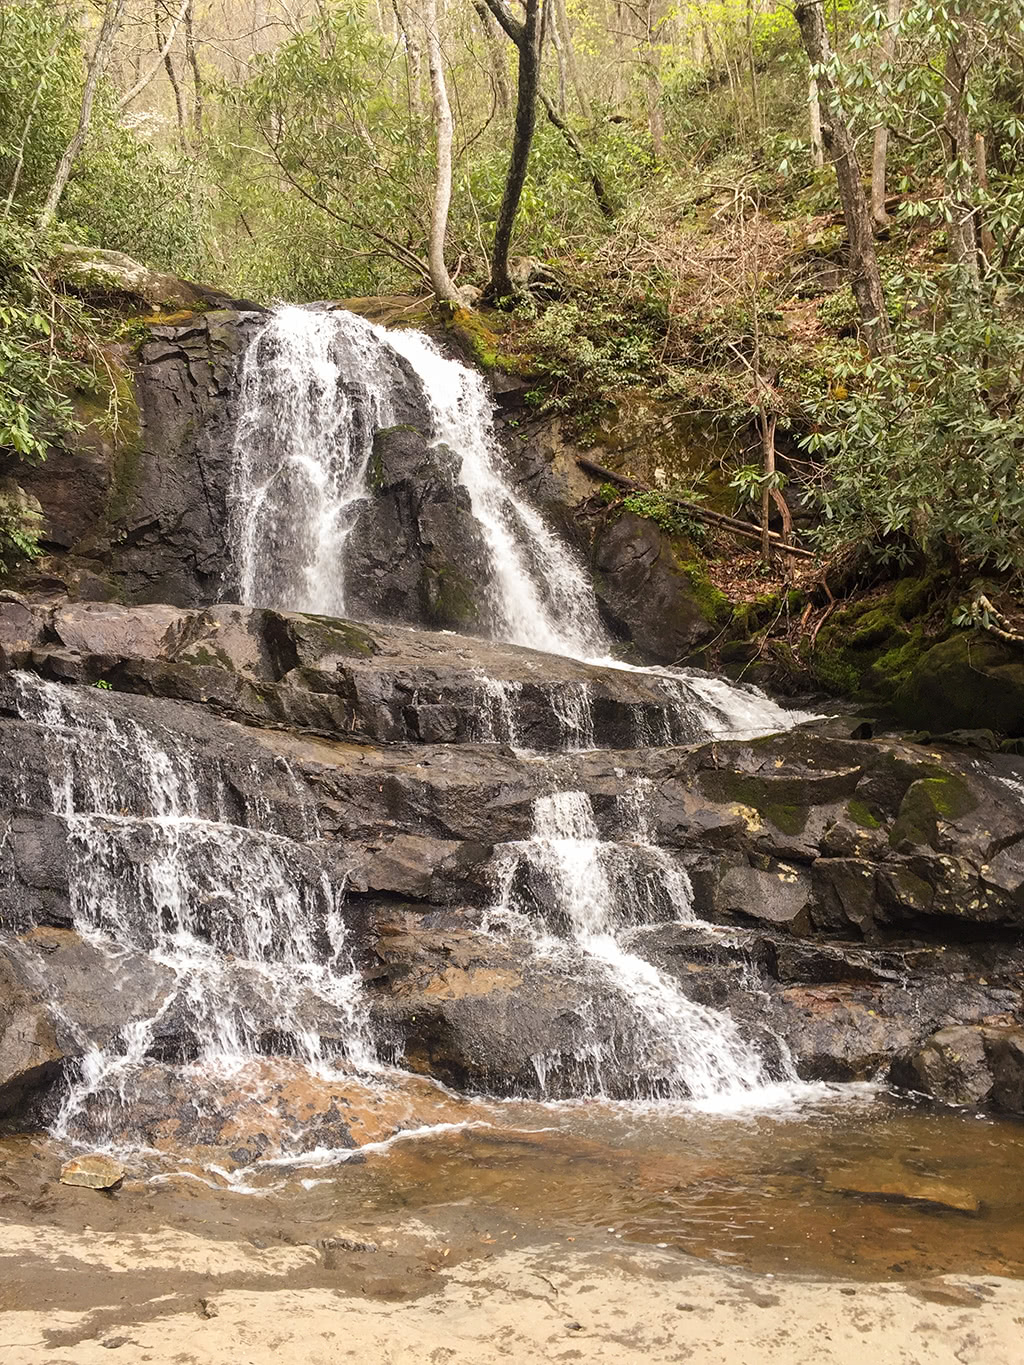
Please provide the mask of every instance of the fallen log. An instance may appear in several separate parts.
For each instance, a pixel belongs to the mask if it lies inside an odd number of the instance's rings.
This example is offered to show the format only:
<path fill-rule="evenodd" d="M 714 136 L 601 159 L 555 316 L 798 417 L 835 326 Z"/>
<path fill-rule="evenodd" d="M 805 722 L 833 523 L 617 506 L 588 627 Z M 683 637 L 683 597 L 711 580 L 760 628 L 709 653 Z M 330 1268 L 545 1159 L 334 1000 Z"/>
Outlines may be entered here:
<path fill-rule="evenodd" d="M 762 540 L 762 529 L 754 524 L 707 508 L 674 494 L 653 490 L 636 480 L 608 469 L 583 456 L 577 456 L 578 466 L 593 477 L 598 478 L 629 491 L 646 492 L 657 491 L 660 496 L 684 509 L 697 518 L 709 523 L 722 526 L 741 536 Z M 813 551 L 793 545 L 777 532 L 769 530 L 769 540 L 774 547 L 799 558 L 815 559 Z"/>

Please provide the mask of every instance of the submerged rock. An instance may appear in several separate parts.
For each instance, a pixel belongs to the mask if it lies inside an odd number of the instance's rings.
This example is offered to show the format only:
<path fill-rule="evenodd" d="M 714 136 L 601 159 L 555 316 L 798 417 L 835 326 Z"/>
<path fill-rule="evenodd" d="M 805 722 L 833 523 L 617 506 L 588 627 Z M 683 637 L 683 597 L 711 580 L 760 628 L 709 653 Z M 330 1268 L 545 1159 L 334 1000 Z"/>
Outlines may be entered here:
<path fill-rule="evenodd" d="M 99 1190 L 109 1190 L 118 1187 L 123 1181 L 125 1174 L 125 1167 L 114 1158 L 101 1154 L 93 1154 L 75 1158 L 66 1163 L 60 1172 L 60 1182 L 65 1185 L 78 1186 Z"/>
<path fill-rule="evenodd" d="M 914 1172 L 899 1161 L 881 1158 L 851 1167 L 838 1168 L 826 1172 L 823 1182 L 824 1190 L 883 1201 L 909 1204 L 973 1215 L 981 1211 L 981 1200 L 969 1190 L 939 1178 Z"/>

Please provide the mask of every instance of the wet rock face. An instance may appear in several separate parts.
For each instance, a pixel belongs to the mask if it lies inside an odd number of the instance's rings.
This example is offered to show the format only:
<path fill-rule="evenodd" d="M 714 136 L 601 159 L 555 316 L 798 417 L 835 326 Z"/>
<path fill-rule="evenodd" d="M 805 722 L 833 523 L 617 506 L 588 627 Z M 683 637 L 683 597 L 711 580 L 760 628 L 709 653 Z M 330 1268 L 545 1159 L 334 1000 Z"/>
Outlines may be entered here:
<path fill-rule="evenodd" d="M 1024 1028 L 1012 1025 L 973 1026 L 941 1028 L 920 1047 L 908 1050 L 896 1058 L 889 1074 L 895 1083 L 931 1096 L 947 1104 L 972 1107 L 981 1105 L 1016 1114 L 1024 1114 Z"/>
<path fill-rule="evenodd" d="M 700 725 L 677 716 L 680 692 L 648 676 L 458 637 L 377 625 L 367 626 L 300 614 L 221 606 L 200 611 L 161 606 L 126 608 L 109 602 L 38 605 L 0 601 L 0 656 L 8 667 L 30 666 L 45 677 L 201 704 L 244 723 L 376 740 L 436 743 L 511 742 L 533 749 L 558 748 L 566 742 L 566 717 L 581 712 L 579 742 L 590 742 L 583 730 L 592 725 L 605 744 L 628 748 L 653 730 L 680 739 L 696 738 Z"/>
<path fill-rule="evenodd" d="M 591 551 L 595 590 L 606 618 L 621 636 L 630 637 L 644 656 L 656 662 L 672 663 L 691 656 L 717 633 L 716 619 L 724 600 L 718 595 L 697 564 L 679 560 L 677 544 L 650 519 L 626 512 L 598 527 Z"/>
<path fill-rule="evenodd" d="M 152 326 L 133 363 L 134 380 L 124 375 L 119 395 L 121 427 L 116 438 L 102 435 L 97 413 L 82 413 L 91 423 L 68 450 L 54 450 L 44 464 L 26 474 L 25 487 L 40 500 L 45 520 L 44 543 L 71 556 L 50 566 L 83 598 L 121 596 L 133 601 L 191 604 L 216 600 L 231 577 L 230 551 L 225 539 L 240 357 L 263 319 L 262 313 L 216 309 L 175 324 Z"/>
<path fill-rule="evenodd" d="M 344 889 L 344 916 L 367 1007 L 383 1053 L 462 1088 L 512 1094 L 537 1088 L 540 1056 L 553 1093 L 573 1092 L 572 1059 L 614 1030 L 618 1006 L 598 980 L 536 955 L 525 927 L 486 930 L 501 880 L 502 845 L 531 837 L 536 801 L 555 792 L 585 792 L 600 839 L 635 844 L 639 829 L 691 883 L 697 926 L 653 914 L 632 930 L 631 947 L 667 971 L 691 1000 L 730 1012 L 746 1038 L 782 1037 L 805 1078 L 868 1079 L 881 1074 L 950 1102 L 1023 1110 L 1021 1055 L 1024 808 L 1018 793 L 1019 765 L 1003 755 L 979 760 L 894 741 L 838 739 L 810 728 L 760 740 L 633 746 L 676 706 L 650 675 L 583 665 L 483 641 L 275 612 L 8 600 L 0 603 L 3 663 L 58 681 L 88 734 L 135 725 L 157 735 L 167 753 L 193 755 L 195 815 L 229 829 L 267 831 L 295 843 L 287 855 L 306 881 Z M 137 1008 L 156 1015 L 169 982 L 142 950 L 113 961 L 75 932 L 72 899 L 74 829 L 55 804 L 45 722 L 18 693 L 32 682 L 0 676 L 0 790 L 4 827 L 0 855 L 0 1102 L 10 1114 L 44 1115 L 48 1089 L 81 1055 L 83 1038 L 115 1039 Z M 168 1009 L 152 1042 L 162 1064 L 195 1055 L 194 1023 Z M 346 1019 L 300 1000 L 295 1011 L 333 1057 L 344 1045 Z M 580 688 L 592 702 L 588 750 L 560 751 Z M 250 1012 L 268 1053 L 289 1047 L 253 999 Z M 505 713 L 491 711 L 483 678 L 503 680 Z M 233 941 L 213 912 L 197 929 L 216 943 Z M 546 915 L 542 877 L 523 903 Z M 626 1073 L 608 1084 L 629 1094 Z M 146 852 L 127 840 L 126 858 Z"/>
<path fill-rule="evenodd" d="M 266 319 L 263 312 L 216 308 L 153 327 L 119 380 L 119 430 L 115 436 L 103 431 L 100 412 L 82 411 L 86 430 L 21 479 L 27 492 L 39 500 L 45 521 L 44 543 L 55 552 L 44 571 L 78 597 L 195 606 L 237 596 L 236 570 L 227 531 L 243 355 Z M 378 434 L 371 469 L 371 489 L 346 556 L 354 614 L 452 628 L 483 630 L 486 581 L 483 549 L 453 455 L 428 441 L 424 399 L 416 374 L 399 356 L 393 356 L 389 381 L 394 418 L 403 425 Z M 39 571 L 29 571 L 26 582 L 39 581 Z"/>
<path fill-rule="evenodd" d="M 447 448 L 434 446 L 422 429 L 401 425 L 376 433 L 370 467 L 373 497 L 360 507 L 357 523 L 346 544 L 346 605 L 357 619 L 400 621 L 476 633 L 487 629 L 490 563 L 479 525 L 471 514 L 469 494 L 458 482 L 459 460 Z"/>

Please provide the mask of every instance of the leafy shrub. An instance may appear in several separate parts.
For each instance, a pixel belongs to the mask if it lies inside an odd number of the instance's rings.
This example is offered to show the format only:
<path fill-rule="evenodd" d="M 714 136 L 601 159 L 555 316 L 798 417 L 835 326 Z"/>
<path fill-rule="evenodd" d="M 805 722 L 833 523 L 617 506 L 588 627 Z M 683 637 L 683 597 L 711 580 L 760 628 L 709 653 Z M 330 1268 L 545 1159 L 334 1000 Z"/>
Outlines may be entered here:
<path fill-rule="evenodd" d="M 623 508 L 637 515 L 652 520 L 662 531 L 672 536 L 683 537 L 702 544 L 706 536 L 705 527 L 676 502 L 657 491 L 631 493 L 623 499 Z"/>
<path fill-rule="evenodd" d="M 931 332 L 906 325 L 898 330 L 894 355 L 865 361 L 857 355 L 835 365 L 829 394 L 812 396 L 805 402 L 816 429 L 804 442 L 806 449 L 825 460 L 818 468 L 817 497 L 825 519 L 816 536 L 825 551 L 858 541 L 869 543 L 881 558 L 909 559 L 914 553 L 1009 571 L 1024 579 L 1024 379 L 1020 367 L 1024 326 L 1011 318 L 973 314 L 965 309 L 947 308 L 944 321 Z"/>

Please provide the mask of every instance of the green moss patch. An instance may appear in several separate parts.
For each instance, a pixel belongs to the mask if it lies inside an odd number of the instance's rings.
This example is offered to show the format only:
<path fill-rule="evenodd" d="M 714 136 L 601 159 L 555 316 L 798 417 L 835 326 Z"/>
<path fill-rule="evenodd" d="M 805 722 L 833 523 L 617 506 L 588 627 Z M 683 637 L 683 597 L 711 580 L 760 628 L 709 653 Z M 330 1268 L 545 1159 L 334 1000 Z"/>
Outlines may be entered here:
<path fill-rule="evenodd" d="M 860 827 L 871 830 L 876 830 L 880 828 L 882 823 L 873 813 L 866 803 L 853 797 L 847 804 L 846 811 L 851 820 Z"/>
<path fill-rule="evenodd" d="M 378 652 L 378 645 L 372 636 L 360 627 L 331 618 L 302 613 L 300 619 L 301 623 L 296 633 L 319 649 L 323 655 L 335 654 L 354 656 L 372 656 Z"/>
<path fill-rule="evenodd" d="M 939 823 L 957 819 L 967 814 L 977 806 L 977 800 L 967 783 L 959 775 L 936 769 L 932 775 L 918 780 L 911 784 L 904 797 L 890 835 L 890 843 L 897 848 L 903 843 L 935 846 Z"/>

